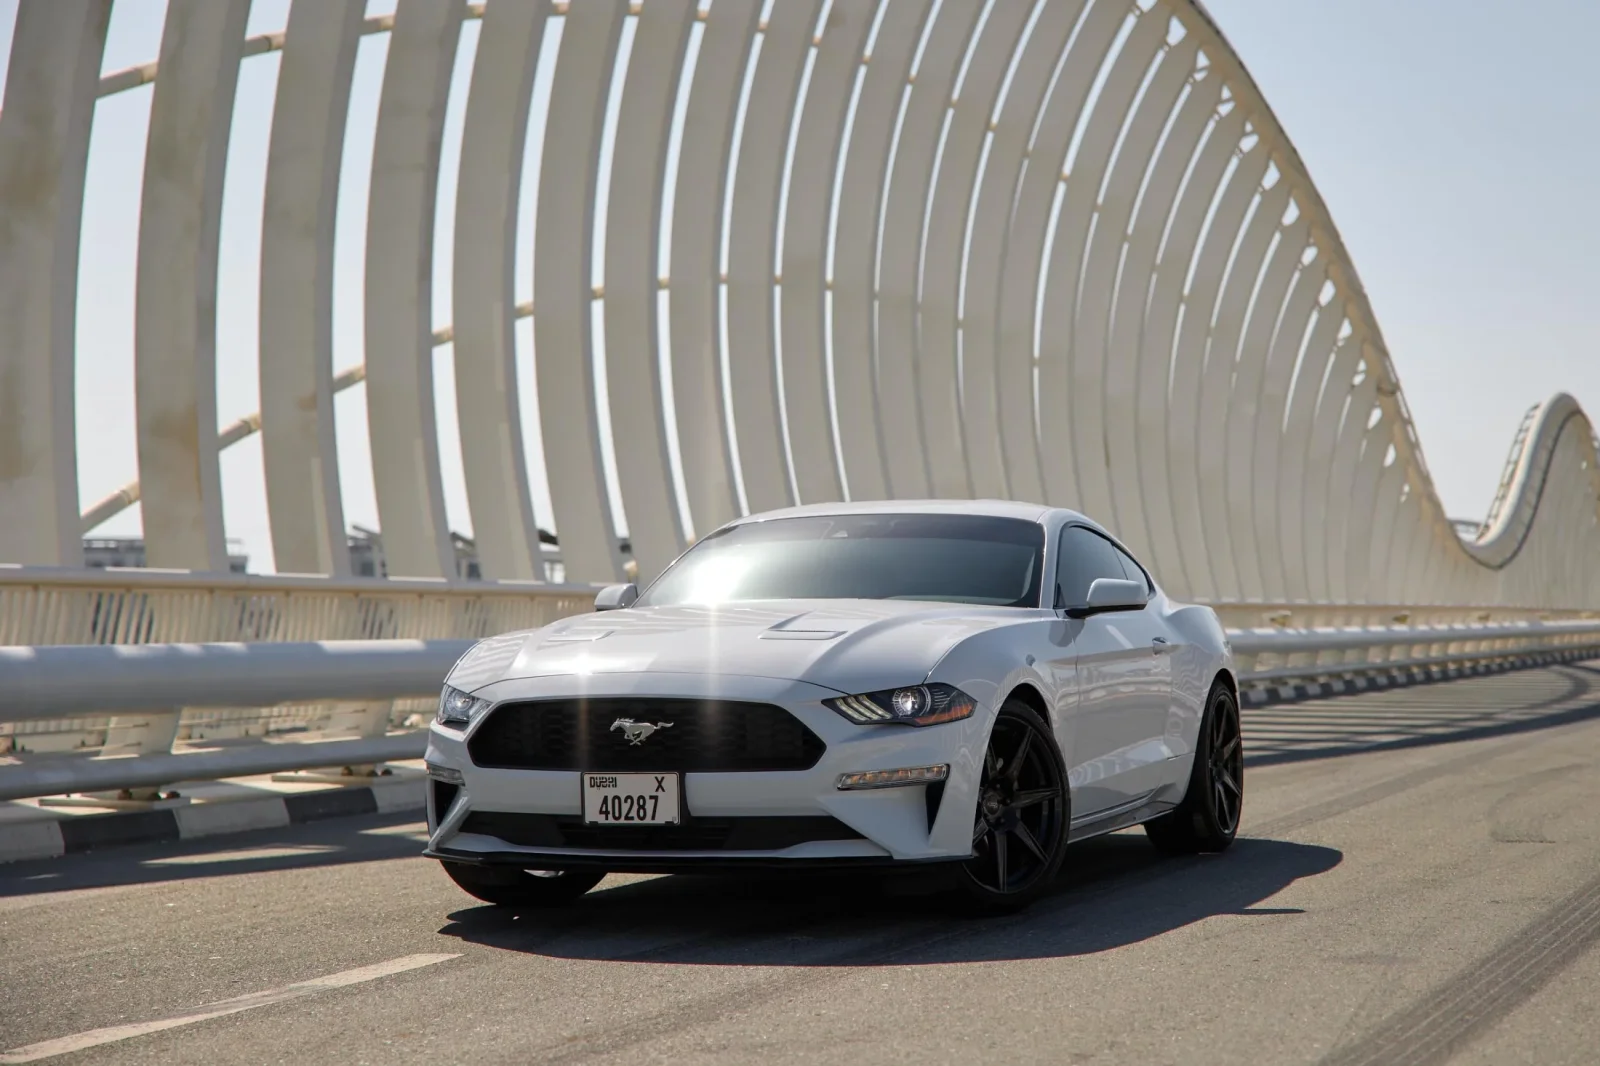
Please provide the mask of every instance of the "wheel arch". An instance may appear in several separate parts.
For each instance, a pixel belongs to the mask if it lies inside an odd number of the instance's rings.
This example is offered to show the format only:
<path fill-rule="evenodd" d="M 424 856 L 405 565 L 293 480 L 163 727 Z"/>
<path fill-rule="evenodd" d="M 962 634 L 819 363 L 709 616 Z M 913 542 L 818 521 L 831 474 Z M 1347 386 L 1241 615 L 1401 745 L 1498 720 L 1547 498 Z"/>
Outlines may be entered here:
<path fill-rule="evenodd" d="M 1035 711 L 1053 732 L 1056 724 L 1046 699 L 1041 691 L 1032 683 L 1024 681 L 1014 686 L 1000 702 L 1000 706 L 1009 701 L 1014 699 L 1025 704 Z"/>

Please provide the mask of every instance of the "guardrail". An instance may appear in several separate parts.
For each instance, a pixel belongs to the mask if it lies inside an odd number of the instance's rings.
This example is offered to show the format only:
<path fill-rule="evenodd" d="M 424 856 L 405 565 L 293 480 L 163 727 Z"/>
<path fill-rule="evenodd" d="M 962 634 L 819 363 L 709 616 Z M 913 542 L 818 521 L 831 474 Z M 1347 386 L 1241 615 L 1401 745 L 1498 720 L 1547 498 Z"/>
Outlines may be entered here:
<path fill-rule="evenodd" d="M 86 569 L 26 567 L 0 564 L 0 645 L 45 645 L 475 638 L 548 624 L 562 617 L 591 610 L 596 587 L 511 581 L 453 581 L 412 578 L 331 578 L 314 575 L 243 575 L 133 568 Z"/>
<path fill-rule="evenodd" d="M 114 645 L 68 645 L 0 648 L 0 742 L 24 740 L 99 733 L 100 749 L 123 757 L 43 756 L 0 766 L 0 800 L 52 795 L 152 788 L 173 782 L 370 764 L 421 757 L 424 743 L 420 731 L 389 732 L 396 701 L 436 696 L 442 678 L 473 640 L 382 640 L 376 641 Z M 206 744 L 206 723 L 228 708 L 245 709 L 246 721 L 277 723 L 280 740 L 172 752 L 185 718 L 191 743 Z M 363 734 L 345 739 L 287 742 L 280 739 L 320 711 L 328 724 Z M 272 715 L 271 708 L 299 708 L 301 715 Z"/>
<path fill-rule="evenodd" d="M 1511 660 L 1542 654 L 1592 649 L 1600 656 L 1600 620 L 1567 620 L 1493 624 L 1311 628 L 1263 628 L 1228 631 L 1243 685 L 1256 685 L 1285 680 L 1313 680 L 1416 668 Z"/>
<path fill-rule="evenodd" d="M 0 647 L 0 739 L 14 746 L 11 764 L 0 763 L 0 800 L 62 794 L 141 789 L 177 782 L 327 767 L 351 767 L 422 756 L 425 724 L 443 675 L 473 641 L 460 639 L 15 647 Z M 1247 687 L 1463 664 L 1532 661 L 1541 655 L 1600 654 L 1600 620 L 1571 620 L 1415 626 L 1267 627 L 1229 630 L 1243 685 Z M 100 757 L 39 755 L 17 758 L 56 722 L 80 731 L 101 729 Z M 244 744 L 215 741 L 205 730 L 206 716 L 240 707 L 255 720 L 298 723 Z M 272 709 L 322 707 L 325 730 L 306 729 L 305 717 L 272 719 Z M 343 725 L 361 735 L 327 740 L 338 728 L 337 708 L 359 708 Z M 112 735 L 131 724 L 145 728 L 138 742 L 112 743 Z M 120 750 L 137 757 L 104 757 Z M 320 739 L 291 741 L 292 733 Z"/>
<path fill-rule="evenodd" d="M 322 576 L 221 574 L 141 568 L 78 569 L 0 565 L 0 645 L 41 645 L 474 638 L 545 625 L 561 617 L 591 610 L 597 586 L 513 581 L 462 581 L 414 578 L 330 578 Z M 1447 605 L 1340 604 L 1309 602 L 1218 601 L 1209 603 L 1229 629 L 1415 625 L 1488 624 L 1579 619 L 1600 621 L 1600 612 L 1551 611 L 1526 607 Z"/>
<path fill-rule="evenodd" d="M 305 643 L 236 643 L 24 647 L 0 647 L 0 723 L 201 705 L 216 707 L 257 707 L 311 700 L 380 700 L 436 694 L 451 666 L 475 642 L 471 640 L 329 641 Z"/>

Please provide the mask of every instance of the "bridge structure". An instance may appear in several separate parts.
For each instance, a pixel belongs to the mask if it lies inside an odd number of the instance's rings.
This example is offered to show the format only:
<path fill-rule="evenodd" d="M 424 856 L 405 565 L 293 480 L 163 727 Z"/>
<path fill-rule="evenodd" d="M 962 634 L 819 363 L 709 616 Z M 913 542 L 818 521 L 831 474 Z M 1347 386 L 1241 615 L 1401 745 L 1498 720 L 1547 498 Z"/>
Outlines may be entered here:
<path fill-rule="evenodd" d="M 1076 507 L 1111 527 L 1175 595 L 1216 605 L 1261 697 L 1587 655 L 1600 647 L 1600 463 L 1593 424 L 1565 394 L 1528 412 L 1486 521 L 1461 531 L 1439 504 L 1390 354 L 1334 222 L 1287 135 L 1211 16 L 1194 0 L 575 0 L 571 3 L 408 0 L 370 17 L 364 0 L 292 0 L 283 29 L 247 36 L 250 0 L 168 0 L 158 56 L 127 70 L 102 69 L 111 0 L 22 0 L 0 110 L 0 638 L 0 738 L 12 751 L 5 794 L 153 785 L 166 777 L 370 762 L 421 752 L 415 726 L 435 677 L 473 639 L 588 609 L 597 583 L 654 575 L 697 538 L 737 515 L 798 503 L 847 499 L 1008 497 Z M 138 480 L 100 502 L 81 499 L 77 380 L 86 172 L 98 100 L 140 90 L 152 94 L 140 205 L 133 347 Z M 216 410 L 218 265 L 227 153 L 241 68 L 277 62 L 259 229 L 259 414 L 219 427 Z M 363 388 L 387 579 L 351 575 L 333 396 Z M 218 453 L 259 433 L 276 575 L 229 575 Z M 362 364 L 334 366 L 335 224 L 342 187 L 366 183 Z M 446 509 L 435 379 L 453 373 L 466 497 L 483 581 L 458 579 Z M 368 36 L 388 39 L 369 173 L 343 169 L 357 48 Z M 148 568 L 87 569 L 82 538 L 137 501 Z M 439 198 L 450 110 L 462 114 L 453 199 Z M 441 216 L 454 221 L 444 272 L 434 237 Z M 264 740 L 254 748 L 207 748 L 240 734 Z M 434 317 L 435 288 L 448 286 L 449 321 Z M 139 752 L 110 771 L 95 753 Z M 309 728 L 316 743 L 277 743 Z"/>
<path fill-rule="evenodd" d="M 323 1059 L 336 1047 L 397 1062 L 1314 1062 L 1327 1066 L 1593 1062 L 1600 1043 L 1600 821 L 1600 599 L 1600 469 L 1591 422 L 1568 395 L 1527 412 L 1484 520 L 1452 523 L 1435 494 L 1390 355 L 1337 230 L 1289 139 L 1215 22 L 1196 0 L 284 0 L 275 26 L 246 0 L 166 0 L 159 46 L 140 66 L 105 62 L 113 0 L 19 0 L 0 113 L 0 991 L 0 1063 Z M 1127 833 L 1074 844 L 1057 886 L 1025 914 L 975 923 L 859 880 L 609 876 L 572 908 L 509 915 L 469 903 L 420 852 L 422 735 L 445 671 L 476 639 L 591 609 L 598 584 L 649 576 L 730 517 L 795 501 L 1004 495 L 1081 508 L 1117 532 L 1172 592 L 1217 608 L 1242 668 L 1247 791 L 1241 833 L 1226 855 L 1165 859 Z M 91 137 L 109 96 L 151 97 L 139 206 L 132 346 L 137 480 L 101 500 L 80 490 L 83 358 Z M 259 229 L 259 414 L 219 425 L 219 291 L 238 86 L 276 64 Z M 276 573 L 230 573 L 223 500 L 237 491 L 218 455 L 251 437 L 259 443 Z M 356 496 L 334 396 L 363 389 L 384 577 L 353 568 L 346 531 Z M 340 210 L 352 183 L 366 190 L 360 238 L 362 362 L 334 340 Z M 465 579 L 443 501 L 454 488 L 444 378 L 452 379 L 478 580 Z M 137 502 L 148 567 L 92 567 L 83 540 Z M 383 48 L 373 128 L 358 126 L 361 63 Z"/>

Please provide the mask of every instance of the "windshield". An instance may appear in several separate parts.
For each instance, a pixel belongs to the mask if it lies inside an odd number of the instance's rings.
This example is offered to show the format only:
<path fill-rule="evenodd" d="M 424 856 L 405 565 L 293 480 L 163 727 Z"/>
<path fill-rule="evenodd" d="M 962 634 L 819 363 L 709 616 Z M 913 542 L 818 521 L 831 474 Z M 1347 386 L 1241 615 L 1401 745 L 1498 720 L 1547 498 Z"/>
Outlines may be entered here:
<path fill-rule="evenodd" d="M 1032 521 L 976 515 L 868 514 L 795 517 L 736 525 L 705 538 L 664 573 L 638 600 L 640 606 L 718 603 L 770 599 L 903 599 L 1019 607 L 1038 607 L 1044 528 Z"/>

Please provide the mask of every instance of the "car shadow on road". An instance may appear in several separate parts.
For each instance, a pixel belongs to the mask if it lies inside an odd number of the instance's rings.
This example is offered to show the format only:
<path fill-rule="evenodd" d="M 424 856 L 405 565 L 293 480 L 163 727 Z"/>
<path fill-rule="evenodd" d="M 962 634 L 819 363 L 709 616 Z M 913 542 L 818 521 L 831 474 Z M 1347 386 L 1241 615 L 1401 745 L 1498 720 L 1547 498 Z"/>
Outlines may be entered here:
<path fill-rule="evenodd" d="M 959 918 L 947 898 L 888 880 L 843 875 L 766 878 L 660 877 L 602 886 L 567 908 L 516 913 L 488 906 L 462 908 L 440 931 L 443 935 L 494 948 L 558 958 L 705 965 L 850 966 L 942 964 L 1088 955 L 1148 940 L 1210 918 L 1234 915 L 1244 920 L 1293 921 L 1298 908 L 1261 906 L 1294 882 L 1332 870 L 1344 857 L 1335 849 L 1280 840 L 1242 838 L 1225 854 L 1174 860 L 1158 856 L 1140 834 L 1120 834 L 1075 846 L 1052 893 L 1021 914 L 997 918 Z"/>

